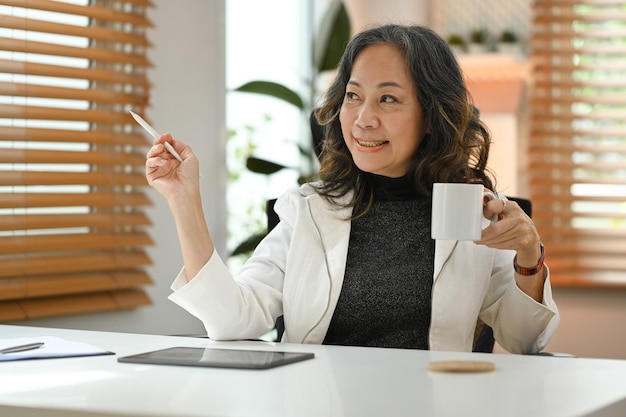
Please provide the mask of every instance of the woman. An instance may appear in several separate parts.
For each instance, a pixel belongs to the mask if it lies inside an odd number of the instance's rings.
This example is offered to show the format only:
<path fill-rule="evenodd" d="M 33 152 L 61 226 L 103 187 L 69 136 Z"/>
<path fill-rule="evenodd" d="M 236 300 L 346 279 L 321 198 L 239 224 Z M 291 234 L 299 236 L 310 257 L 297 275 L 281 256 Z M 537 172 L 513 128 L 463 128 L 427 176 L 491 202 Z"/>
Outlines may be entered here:
<path fill-rule="evenodd" d="M 361 32 L 350 42 L 317 116 L 326 129 L 319 181 L 283 194 L 274 207 L 281 221 L 260 244 L 236 278 L 231 275 L 215 250 L 203 215 L 198 184 L 198 162 L 189 147 L 166 134 L 157 139 L 146 160 L 148 182 L 166 197 L 175 218 L 185 266 L 175 281 L 169 298 L 203 321 L 209 337 L 217 339 L 257 338 L 273 328 L 277 316 L 284 316 L 283 342 L 318 343 L 460 351 L 471 351 L 477 318 L 492 326 L 497 340 L 509 352 L 528 353 L 540 351 L 548 342 L 558 323 L 558 313 L 551 296 L 548 268 L 542 265 L 543 249 L 535 226 L 515 203 L 496 199 L 485 204 L 485 218 L 498 213 L 499 221 L 485 229 L 479 242 L 433 241 L 430 237 L 430 196 L 434 182 L 482 183 L 487 189 L 495 188 L 485 171 L 490 139 L 471 103 L 457 63 L 446 42 L 429 29 L 417 26 L 386 25 Z M 164 141 L 170 141 L 184 158 L 182 164 L 165 152 Z"/>

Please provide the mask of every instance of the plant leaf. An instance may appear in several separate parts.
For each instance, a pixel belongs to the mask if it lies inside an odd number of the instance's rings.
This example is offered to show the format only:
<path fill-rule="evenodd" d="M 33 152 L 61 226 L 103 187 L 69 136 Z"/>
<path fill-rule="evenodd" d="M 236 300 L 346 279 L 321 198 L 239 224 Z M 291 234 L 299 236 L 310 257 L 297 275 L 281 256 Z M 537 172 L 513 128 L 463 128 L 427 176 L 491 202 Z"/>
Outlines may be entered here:
<path fill-rule="evenodd" d="M 265 160 L 254 157 L 248 157 L 246 162 L 246 166 L 250 171 L 262 174 L 272 174 L 288 167 L 280 164 Z"/>
<path fill-rule="evenodd" d="M 242 92 L 253 93 L 271 96 L 287 102 L 295 106 L 301 110 L 304 110 L 304 101 L 296 92 L 280 84 L 269 81 L 251 81 L 234 89 L 234 91 Z"/>
<path fill-rule="evenodd" d="M 235 256 L 245 254 L 253 251 L 260 242 L 266 235 L 268 233 L 264 232 L 262 233 L 258 233 L 253 235 L 249 237 L 244 241 L 239 244 L 231 253 L 231 256 Z"/>
<path fill-rule="evenodd" d="M 329 6 L 323 19 L 313 46 L 313 62 L 318 73 L 335 69 L 338 65 L 351 35 L 351 27 L 348 15 L 342 0 L 334 0 Z"/>

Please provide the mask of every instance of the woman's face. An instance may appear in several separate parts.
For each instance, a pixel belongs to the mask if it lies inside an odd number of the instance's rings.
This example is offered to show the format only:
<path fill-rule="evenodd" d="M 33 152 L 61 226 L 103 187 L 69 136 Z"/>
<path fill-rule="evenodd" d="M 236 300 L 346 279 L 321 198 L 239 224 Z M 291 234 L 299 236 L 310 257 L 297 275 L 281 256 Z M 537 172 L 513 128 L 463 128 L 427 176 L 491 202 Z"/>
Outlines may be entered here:
<path fill-rule="evenodd" d="M 400 177 L 405 175 L 422 138 L 427 131 L 423 117 L 421 106 L 416 97 L 416 88 L 409 74 L 402 54 L 393 46 L 382 44 L 367 47 L 360 52 L 354 63 L 340 112 L 340 121 L 344 140 L 357 167 L 363 171 L 389 177 Z"/>

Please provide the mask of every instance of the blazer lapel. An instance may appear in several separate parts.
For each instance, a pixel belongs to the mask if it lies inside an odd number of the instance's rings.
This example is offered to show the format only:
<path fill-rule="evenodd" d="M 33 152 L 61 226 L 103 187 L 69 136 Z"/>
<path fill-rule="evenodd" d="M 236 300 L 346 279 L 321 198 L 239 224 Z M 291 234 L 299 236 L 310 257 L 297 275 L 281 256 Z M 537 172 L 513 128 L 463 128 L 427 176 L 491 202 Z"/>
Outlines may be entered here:
<path fill-rule="evenodd" d="M 318 195 L 314 195 L 308 198 L 308 203 L 311 211 L 311 215 L 320 236 L 328 264 L 329 273 L 333 282 L 344 280 L 343 279 L 345 268 L 351 223 L 349 219 L 352 212 L 351 208 L 338 208 L 329 204 L 324 198 Z"/>
<path fill-rule="evenodd" d="M 440 275 L 444 265 L 451 255 L 458 243 L 458 241 L 454 240 L 436 240 L 435 245 L 435 257 L 434 270 L 433 281 L 436 281 Z"/>

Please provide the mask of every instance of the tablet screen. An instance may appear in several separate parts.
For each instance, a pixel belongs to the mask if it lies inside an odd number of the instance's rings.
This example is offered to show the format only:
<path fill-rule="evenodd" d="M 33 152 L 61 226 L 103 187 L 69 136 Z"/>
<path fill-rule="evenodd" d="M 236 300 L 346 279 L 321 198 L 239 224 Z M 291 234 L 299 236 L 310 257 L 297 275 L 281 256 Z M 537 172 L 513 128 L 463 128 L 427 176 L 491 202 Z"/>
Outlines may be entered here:
<path fill-rule="evenodd" d="M 305 360 L 315 357 L 313 353 L 297 352 L 269 351 L 189 347 L 173 347 L 165 349 L 129 356 L 117 358 L 119 362 L 191 366 L 249 369 L 265 369 Z"/>

